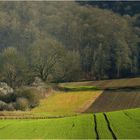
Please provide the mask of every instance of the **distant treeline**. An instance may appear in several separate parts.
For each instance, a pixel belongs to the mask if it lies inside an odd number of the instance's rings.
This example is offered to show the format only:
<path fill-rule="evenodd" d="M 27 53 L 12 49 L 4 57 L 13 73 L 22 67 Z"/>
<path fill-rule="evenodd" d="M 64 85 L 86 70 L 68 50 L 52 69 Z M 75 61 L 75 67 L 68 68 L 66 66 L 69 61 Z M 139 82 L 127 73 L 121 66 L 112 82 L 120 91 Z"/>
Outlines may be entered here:
<path fill-rule="evenodd" d="M 139 38 L 140 34 L 140 15 L 138 14 L 133 16 L 125 15 L 122 16 L 106 9 L 97 8 L 93 6 L 85 5 L 84 6 L 76 2 L 45 2 L 0 2 L 0 81 L 6 81 L 11 87 L 29 84 L 33 81 L 34 77 L 39 77 L 45 81 L 60 82 L 82 80 L 92 80 L 116 78 L 135 76 L 139 75 L 140 71 L 140 42 Z"/>
<path fill-rule="evenodd" d="M 114 1 L 76 1 L 82 5 L 90 5 L 92 6 L 101 8 L 106 9 L 112 10 L 114 12 L 118 13 L 122 15 L 129 15 L 134 16 L 132 15 L 139 14 L 140 12 L 140 1 L 131 1 L 119 0 L 119 1 L 118 0 Z"/>

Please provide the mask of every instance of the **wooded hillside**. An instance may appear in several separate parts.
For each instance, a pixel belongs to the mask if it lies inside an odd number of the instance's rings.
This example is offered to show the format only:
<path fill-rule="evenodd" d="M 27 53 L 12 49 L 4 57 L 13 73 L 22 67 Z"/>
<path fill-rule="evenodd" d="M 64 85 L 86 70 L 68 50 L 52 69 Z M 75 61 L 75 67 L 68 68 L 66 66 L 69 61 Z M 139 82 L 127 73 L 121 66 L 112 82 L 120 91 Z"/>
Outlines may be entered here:
<path fill-rule="evenodd" d="M 4 2 L 0 2 L 0 80 L 5 81 L 12 86 L 30 84 L 36 76 L 45 81 L 49 80 L 55 82 L 85 80 L 93 80 L 138 76 L 140 72 L 140 60 L 139 35 L 140 28 L 139 15 L 129 16 L 124 15 L 122 16 L 107 9 L 95 8 L 94 6 L 82 5 L 76 2 Z"/>

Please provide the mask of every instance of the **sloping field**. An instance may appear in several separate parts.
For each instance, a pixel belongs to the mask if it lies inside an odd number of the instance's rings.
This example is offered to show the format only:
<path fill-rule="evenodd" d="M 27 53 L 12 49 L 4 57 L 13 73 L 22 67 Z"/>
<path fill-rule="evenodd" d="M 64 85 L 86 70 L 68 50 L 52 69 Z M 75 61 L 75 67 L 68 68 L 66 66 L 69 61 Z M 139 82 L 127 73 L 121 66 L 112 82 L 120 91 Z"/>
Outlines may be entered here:
<path fill-rule="evenodd" d="M 115 139 L 130 139 L 128 138 L 135 139 L 139 139 L 140 137 L 140 109 L 136 109 L 132 110 L 129 110 L 114 112 L 94 114 L 81 115 L 73 117 L 68 117 L 56 119 L 52 119 L 22 120 L 0 120 L 0 139 L 97 139 L 95 138 L 102 139 L 110 139 L 108 138 Z"/>
<path fill-rule="evenodd" d="M 107 116 L 109 120 L 109 122 L 113 132 L 114 132 L 117 138 L 122 139 L 140 139 L 140 109 L 136 109 L 138 110 L 126 110 L 118 112 L 108 113 L 107 112 Z"/>
<path fill-rule="evenodd" d="M 20 111 L 8 112 L 10 111 L 1 111 L 0 114 L 0 119 L 5 119 L 10 118 L 8 119 L 17 118 L 21 119 L 24 118 L 30 118 L 34 119 L 39 118 L 37 119 L 46 118 L 51 118 L 59 117 L 70 116 L 85 112 L 86 113 L 87 113 L 108 112 L 117 110 L 121 110 L 140 107 L 140 90 L 134 90 L 130 91 L 124 90 L 107 90 L 103 92 L 98 90 L 99 91 L 92 91 L 72 92 L 60 92 L 42 100 L 41 101 L 39 106 L 29 111 L 24 112 Z"/>
<path fill-rule="evenodd" d="M 83 116 L 73 117 L 63 118 L 55 119 L 51 119 L 33 120 L 0 120 L 0 139 L 22 139 L 43 139 L 66 138 L 73 138 L 77 139 L 84 138 L 94 138 L 95 136 L 95 134 L 93 130 L 93 116 L 91 115 L 81 115 Z"/>
<path fill-rule="evenodd" d="M 87 112 L 103 112 L 119 110 L 132 108 L 136 108 L 140 107 L 140 90 L 134 90 L 130 91 L 122 90 L 105 90 L 92 104 L 86 111 Z"/>
<path fill-rule="evenodd" d="M 38 113 L 46 112 L 47 113 L 51 115 L 71 115 L 76 113 L 77 112 L 82 112 L 86 110 L 96 99 L 97 98 L 101 95 L 102 91 L 83 91 L 79 92 L 59 92 L 45 99 L 41 100 L 40 105 L 32 110 L 31 112 Z"/>
<path fill-rule="evenodd" d="M 59 84 L 60 87 L 71 87 L 86 86 L 92 86 L 97 87 L 103 89 L 108 89 L 123 88 L 128 88 L 126 87 L 131 88 L 140 88 L 140 78 L 128 78 L 126 79 L 122 79 L 108 80 L 92 81 L 81 82 L 77 82 L 63 83 Z"/>
<path fill-rule="evenodd" d="M 96 125 L 97 129 L 96 134 L 96 139 L 98 135 L 99 140 L 100 139 L 110 139 L 108 138 L 117 139 L 139 139 L 140 137 L 140 116 L 140 109 L 134 109 L 132 111 L 131 109 L 127 110 L 114 112 L 104 113 L 100 113 L 95 115 L 96 117 Z"/>
<path fill-rule="evenodd" d="M 89 89 L 94 91 L 95 90 L 102 89 L 104 90 L 96 100 L 93 100 L 91 106 L 87 107 L 85 112 L 91 113 L 96 112 L 105 112 L 119 110 L 132 108 L 136 108 L 140 107 L 140 78 L 129 78 L 127 79 L 108 80 L 94 81 L 80 82 L 62 83 L 57 86 L 59 86 L 65 89 L 65 88 L 68 89 L 76 90 L 76 88 L 80 89 L 84 89 L 88 90 Z"/>

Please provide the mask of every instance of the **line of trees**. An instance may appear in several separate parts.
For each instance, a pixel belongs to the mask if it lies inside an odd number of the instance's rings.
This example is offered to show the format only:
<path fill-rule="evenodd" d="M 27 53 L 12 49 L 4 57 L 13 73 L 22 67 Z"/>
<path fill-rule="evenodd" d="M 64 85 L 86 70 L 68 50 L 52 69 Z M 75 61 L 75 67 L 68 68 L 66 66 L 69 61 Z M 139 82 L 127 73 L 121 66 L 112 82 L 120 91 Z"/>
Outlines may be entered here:
<path fill-rule="evenodd" d="M 134 16 L 132 15 L 139 14 L 140 12 L 140 2 L 138 1 L 126 1 L 128 2 L 120 1 L 107 1 L 109 2 L 105 1 L 76 1 L 82 5 L 90 5 L 94 7 L 95 7 L 95 6 L 100 8 L 112 10 L 114 12 L 118 13 L 122 15 L 129 15 Z"/>
<path fill-rule="evenodd" d="M 82 6 L 75 2 L 0 2 L 0 80 L 6 82 L 13 87 L 28 84 L 30 84 L 36 76 L 45 81 L 61 82 L 65 81 L 88 80 L 94 80 L 135 76 L 139 75 L 140 62 L 139 35 L 140 28 L 139 15 L 131 17 L 127 15 L 122 16 L 114 13 L 108 10 L 87 6 Z"/>

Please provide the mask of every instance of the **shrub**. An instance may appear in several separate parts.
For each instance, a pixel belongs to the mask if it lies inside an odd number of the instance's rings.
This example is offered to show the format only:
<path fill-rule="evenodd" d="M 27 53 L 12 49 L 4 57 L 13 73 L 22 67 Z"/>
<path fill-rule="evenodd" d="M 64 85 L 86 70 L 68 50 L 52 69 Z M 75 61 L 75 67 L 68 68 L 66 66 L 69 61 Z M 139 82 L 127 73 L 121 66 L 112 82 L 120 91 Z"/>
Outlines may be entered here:
<path fill-rule="evenodd" d="M 7 103 L 15 102 L 16 100 L 16 98 L 15 93 L 11 93 L 9 94 L 5 94 L 7 95 L 1 94 L 0 95 L 0 100 Z"/>
<path fill-rule="evenodd" d="M 7 103 L 6 103 L 2 101 L 0 101 L 0 111 L 7 110 L 6 107 L 7 109 Z"/>
<path fill-rule="evenodd" d="M 26 110 L 27 108 L 31 108 L 36 107 L 39 103 L 39 95 L 37 91 L 37 90 L 31 88 L 27 88 L 23 87 L 25 88 L 21 88 L 12 93 L 8 94 L 6 94 L 0 93 L 0 111 L 5 110 L 11 111 L 16 109 L 17 110 Z"/>
<path fill-rule="evenodd" d="M 18 98 L 17 97 L 16 104 L 16 109 L 19 110 L 23 110 L 23 111 L 27 110 L 27 109 L 29 106 L 29 102 L 26 98 L 22 97 Z"/>
<path fill-rule="evenodd" d="M 21 89 L 17 91 L 17 97 L 20 98 L 18 97 L 26 98 L 29 102 L 29 107 L 32 108 L 38 105 L 39 103 L 39 99 L 40 99 L 38 94 L 35 90 L 31 89 Z"/>
<path fill-rule="evenodd" d="M 10 103 L 8 104 L 7 105 L 6 110 L 10 111 L 14 111 L 15 109 L 15 103 Z"/>

